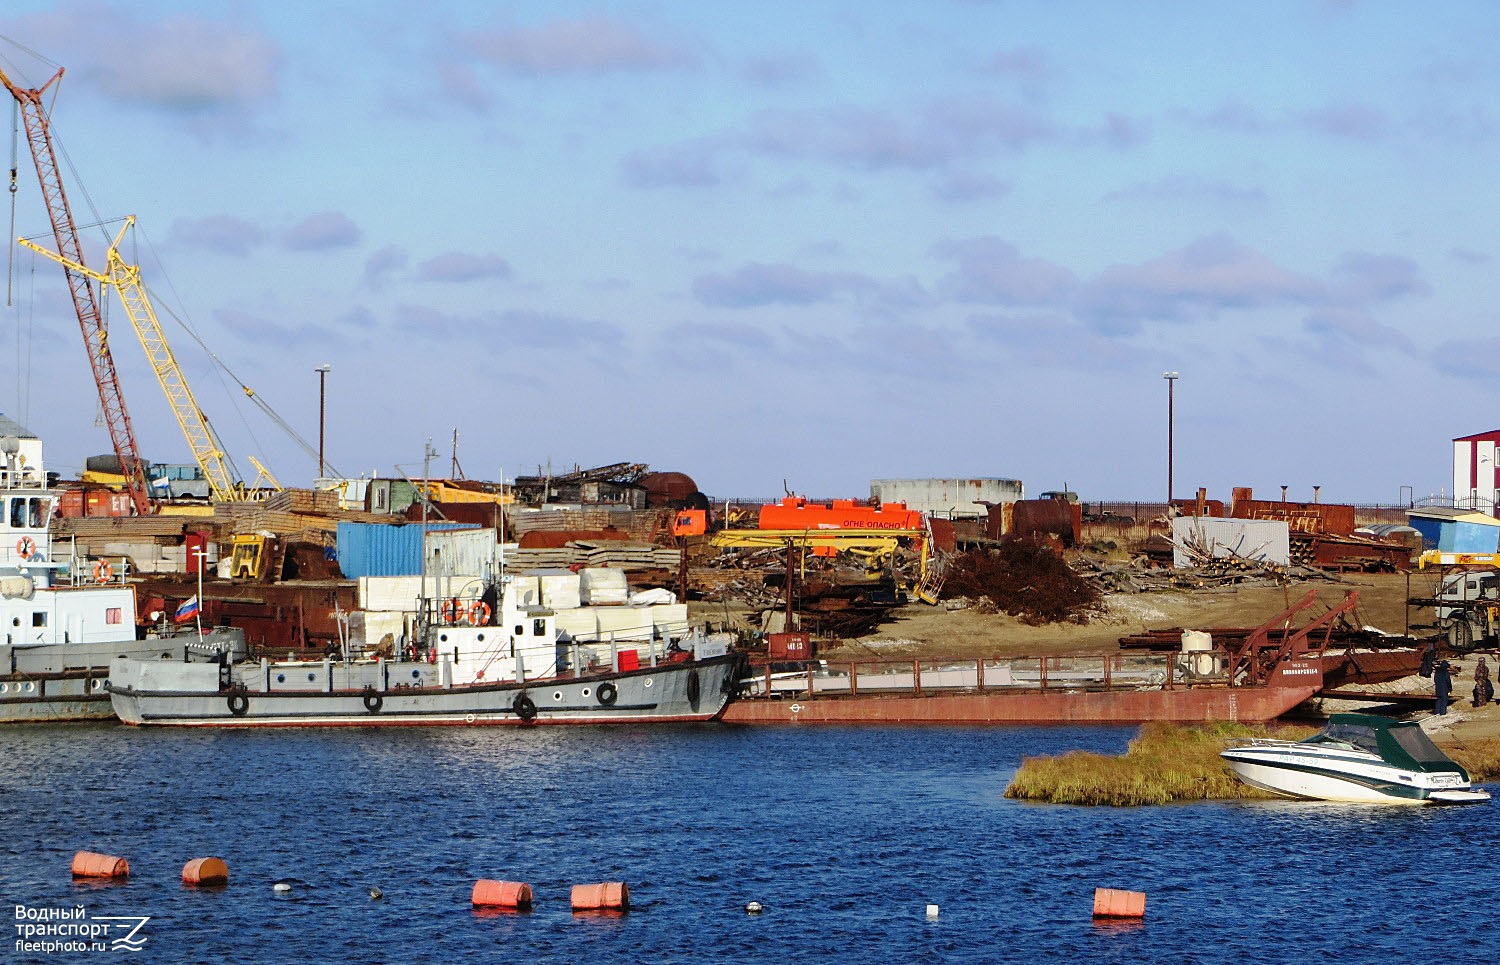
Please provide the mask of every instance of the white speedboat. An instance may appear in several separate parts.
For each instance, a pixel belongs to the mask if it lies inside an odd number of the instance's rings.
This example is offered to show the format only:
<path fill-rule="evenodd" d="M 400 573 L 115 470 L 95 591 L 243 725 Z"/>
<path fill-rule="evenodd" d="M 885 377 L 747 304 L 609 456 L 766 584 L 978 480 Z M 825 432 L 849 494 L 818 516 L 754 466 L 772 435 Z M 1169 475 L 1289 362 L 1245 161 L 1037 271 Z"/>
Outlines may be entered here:
<path fill-rule="evenodd" d="M 1237 778 L 1248 785 L 1291 798 L 1342 802 L 1432 804 L 1476 803 L 1490 800 L 1489 791 L 1472 788 L 1468 772 L 1434 745 L 1417 723 L 1354 713 L 1333 715 L 1322 731 L 1300 742 L 1256 738 L 1238 741 L 1220 753 Z"/>

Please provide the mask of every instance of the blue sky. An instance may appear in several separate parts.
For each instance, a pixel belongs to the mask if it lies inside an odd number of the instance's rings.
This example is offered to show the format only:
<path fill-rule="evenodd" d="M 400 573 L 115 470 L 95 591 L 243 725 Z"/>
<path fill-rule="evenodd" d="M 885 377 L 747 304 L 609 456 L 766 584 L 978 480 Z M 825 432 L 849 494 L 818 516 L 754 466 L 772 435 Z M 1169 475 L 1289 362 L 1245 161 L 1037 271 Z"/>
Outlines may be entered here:
<path fill-rule="evenodd" d="M 163 315 L 184 318 L 226 366 L 316 444 L 318 364 L 328 362 L 328 460 L 346 474 L 419 470 L 427 436 L 446 462 L 453 429 L 469 477 L 630 460 L 689 473 L 712 495 L 864 495 L 873 477 L 1019 477 L 1031 493 L 1068 486 L 1087 499 L 1161 499 L 1166 488 L 1167 370 L 1176 370 L 1176 493 L 1244 486 L 1328 501 L 1391 501 L 1448 487 L 1450 438 L 1497 427 L 1491 384 L 1500 373 L 1495 216 L 1500 64 L 1492 55 L 1500 8 L 1489 2 L 1205 2 L 617 3 L 8 2 L 0 16 L 0 66 L 30 87 L 67 68 L 52 115 L 67 158 L 70 198 L 96 261 L 119 216 L 139 216 L 137 258 Z M 54 469 L 110 449 L 59 268 L 18 252 L 0 349 L 16 388 L 0 405 L 46 439 Z M 255 453 L 287 484 L 308 484 L 316 462 L 254 408 L 170 320 L 167 328 L 203 406 L 242 471 Z M 120 311 L 120 380 L 145 455 L 183 462 L 189 452 Z M 22 139 L 16 233 L 41 236 L 48 225 Z"/>

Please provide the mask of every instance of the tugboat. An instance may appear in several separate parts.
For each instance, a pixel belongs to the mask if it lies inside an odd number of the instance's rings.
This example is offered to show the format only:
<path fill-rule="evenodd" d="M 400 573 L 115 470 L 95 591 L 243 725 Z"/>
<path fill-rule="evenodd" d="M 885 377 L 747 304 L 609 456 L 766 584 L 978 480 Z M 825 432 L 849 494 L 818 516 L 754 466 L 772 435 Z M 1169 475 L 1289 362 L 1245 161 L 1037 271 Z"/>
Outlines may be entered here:
<path fill-rule="evenodd" d="M 182 633 L 138 639 L 135 591 L 125 580 L 124 561 L 84 561 L 55 551 L 49 530 L 56 494 L 47 488 L 39 439 L 12 420 L 0 414 L 0 579 L 0 619 L 5 627 L 0 646 L 0 723 L 73 721 L 111 718 L 114 714 L 105 687 L 110 661 L 118 656 L 182 661 L 191 650 L 206 655 L 243 647 L 243 634 L 222 628 L 203 635 Z"/>
<path fill-rule="evenodd" d="M 1472 788 L 1468 772 L 1433 744 L 1416 721 L 1398 721 L 1371 715 L 1350 713 L 1333 715 L 1321 732 L 1299 742 L 1259 738 L 1239 741 L 1220 754 L 1241 782 L 1285 797 L 1340 802 L 1422 804 L 1480 803 L 1491 799 L 1488 791 Z"/>
<path fill-rule="evenodd" d="M 495 586 L 496 614 L 485 601 L 422 601 L 414 645 L 400 653 L 330 654 L 321 660 L 178 662 L 124 658 L 111 662 L 108 691 L 117 715 L 127 724 L 234 727 L 613 724 L 712 721 L 720 716 L 737 689 L 743 656 L 733 651 L 728 635 L 698 636 L 665 646 L 654 642 L 646 654 L 610 645 L 607 657 L 596 649 L 559 639 L 552 610 L 520 604 L 515 595 Z"/>

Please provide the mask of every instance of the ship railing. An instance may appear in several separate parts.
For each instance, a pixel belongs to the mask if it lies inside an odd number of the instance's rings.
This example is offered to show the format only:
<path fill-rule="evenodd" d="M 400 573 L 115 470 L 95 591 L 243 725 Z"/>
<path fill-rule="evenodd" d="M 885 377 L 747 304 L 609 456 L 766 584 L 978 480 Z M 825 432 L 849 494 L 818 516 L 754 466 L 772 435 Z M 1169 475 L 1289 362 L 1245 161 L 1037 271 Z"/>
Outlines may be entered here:
<path fill-rule="evenodd" d="M 923 694 L 1058 691 L 1126 691 L 1229 686 L 1227 653 L 1220 651 L 1198 651 L 1190 653 L 1117 653 L 1084 655 L 1006 656 L 898 659 L 817 660 L 799 669 L 778 669 L 770 663 L 756 669 L 744 680 L 743 695 L 751 697 L 792 697 L 801 698 Z"/>

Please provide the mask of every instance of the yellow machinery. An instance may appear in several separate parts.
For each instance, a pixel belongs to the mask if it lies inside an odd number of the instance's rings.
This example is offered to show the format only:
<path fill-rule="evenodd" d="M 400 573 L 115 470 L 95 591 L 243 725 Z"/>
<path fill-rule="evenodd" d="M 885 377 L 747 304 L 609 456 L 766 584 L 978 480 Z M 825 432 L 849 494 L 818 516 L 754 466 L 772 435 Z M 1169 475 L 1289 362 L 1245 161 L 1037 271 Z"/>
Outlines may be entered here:
<path fill-rule="evenodd" d="M 903 539 L 913 541 L 919 554 L 919 581 L 912 593 L 925 603 L 937 603 L 937 588 L 930 567 L 930 533 L 906 531 L 901 532 L 830 528 L 798 530 L 752 529 L 725 529 L 714 534 L 710 542 L 715 547 L 790 547 L 848 553 L 864 561 L 867 575 L 878 576 L 900 547 Z"/>
<path fill-rule="evenodd" d="M 208 482 L 213 500 L 238 501 L 249 498 L 246 489 L 237 482 L 216 436 L 195 399 L 171 348 L 142 282 L 138 266 L 127 264 L 120 253 L 120 243 L 136 219 L 130 215 L 107 252 L 108 273 L 101 273 L 23 238 L 20 243 L 78 273 L 115 288 L 198 464 Z"/>
<path fill-rule="evenodd" d="M 234 535 L 231 539 L 231 554 L 230 577 L 234 579 L 258 580 L 263 576 L 268 556 L 266 538 L 259 535 Z"/>

